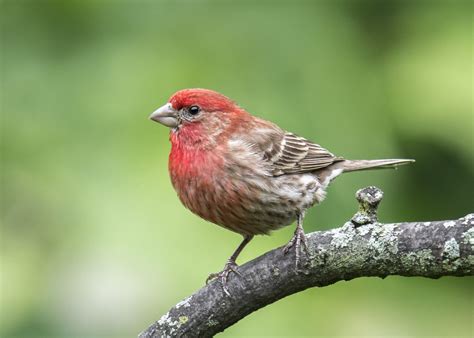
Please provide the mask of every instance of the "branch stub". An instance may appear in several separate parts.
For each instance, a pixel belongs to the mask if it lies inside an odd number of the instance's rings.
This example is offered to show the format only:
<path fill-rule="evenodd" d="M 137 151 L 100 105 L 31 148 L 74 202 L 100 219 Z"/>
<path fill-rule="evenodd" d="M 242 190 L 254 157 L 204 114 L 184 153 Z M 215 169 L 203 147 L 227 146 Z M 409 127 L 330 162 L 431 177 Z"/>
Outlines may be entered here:
<path fill-rule="evenodd" d="M 365 188 L 361 189 L 356 192 L 356 198 L 359 203 L 359 211 L 352 217 L 351 221 L 356 227 L 359 226 L 372 223 L 376 223 L 378 221 L 377 214 L 377 208 L 383 197 L 383 192 L 378 188 L 374 186 L 370 186 Z"/>

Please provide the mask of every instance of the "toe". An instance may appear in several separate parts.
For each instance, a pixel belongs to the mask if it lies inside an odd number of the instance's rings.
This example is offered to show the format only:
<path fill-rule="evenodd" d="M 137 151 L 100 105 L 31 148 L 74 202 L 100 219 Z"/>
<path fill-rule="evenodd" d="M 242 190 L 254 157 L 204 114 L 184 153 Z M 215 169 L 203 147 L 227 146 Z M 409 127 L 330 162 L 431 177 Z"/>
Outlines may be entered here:
<path fill-rule="evenodd" d="M 206 284 L 206 285 L 210 282 L 218 277 L 220 275 L 217 273 L 211 273 L 207 278 L 205 282 Z"/>
<path fill-rule="evenodd" d="M 287 254 L 294 245 L 295 243 L 295 237 L 294 237 L 284 246 L 283 251 L 284 254 Z"/>
<path fill-rule="evenodd" d="M 217 273 L 214 273 L 210 274 L 206 280 L 206 284 L 207 284 L 211 281 L 217 278 L 220 280 L 224 292 L 227 296 L 231 296 L 231 295 L 228 289 L 227 284 L 229 276 L 232 272 L 240 276 L 242 276 L 242 274 L 238 270 L 238 266 L 235 262 L 231 261 L 227 262 L 224 268 L 221 272 Z"/>

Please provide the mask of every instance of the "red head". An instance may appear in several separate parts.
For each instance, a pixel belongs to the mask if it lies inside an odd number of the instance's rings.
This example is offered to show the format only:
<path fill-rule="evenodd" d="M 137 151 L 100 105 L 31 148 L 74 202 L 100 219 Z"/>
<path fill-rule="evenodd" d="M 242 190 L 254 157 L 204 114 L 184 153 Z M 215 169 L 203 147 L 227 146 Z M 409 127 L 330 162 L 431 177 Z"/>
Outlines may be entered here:
<path fill-rule="evenodd" d="M 234 102 L 227 97 L 217 92 L 211 90 L 195 88 L 197 89 L 187 89 L 181 90 L 172 95 L 169 101 L 174 109 L 178 110 L 196 105 L 202 110 L 208 112 L 214 112 L 218 111 L 223 112 L 235 110 L 237 106 Z"/>
<path fill-rule="evenodd" d="M 234 102 L 225 96 L 212 90 L 202 89 L 185 89 L 179 91 L 172 95 L 167 104 L 156 110 L 150 117 L 153 120 L 171 128 L 172 134 L 171 141 L 174 143 L 181 143 L 206 144 L 210 146 L 222 132 L 226 131 L 233 121 L 239 120 L 240 122 L 250 116 Z"/>

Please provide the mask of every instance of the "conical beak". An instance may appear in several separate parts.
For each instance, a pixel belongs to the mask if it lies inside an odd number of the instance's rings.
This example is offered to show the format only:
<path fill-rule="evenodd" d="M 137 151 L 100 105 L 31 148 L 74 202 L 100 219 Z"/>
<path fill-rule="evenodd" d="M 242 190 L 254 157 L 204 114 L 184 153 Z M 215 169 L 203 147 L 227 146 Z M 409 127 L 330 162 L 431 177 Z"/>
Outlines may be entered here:
<path fill-rule="evenodd" d="M 171 103 L 168 103 L 154 111 L 149 117 L 150 119 L 170 128 L 176 128 L 178 125 L 178 115 L 176 110 L 172 107 Z"/>

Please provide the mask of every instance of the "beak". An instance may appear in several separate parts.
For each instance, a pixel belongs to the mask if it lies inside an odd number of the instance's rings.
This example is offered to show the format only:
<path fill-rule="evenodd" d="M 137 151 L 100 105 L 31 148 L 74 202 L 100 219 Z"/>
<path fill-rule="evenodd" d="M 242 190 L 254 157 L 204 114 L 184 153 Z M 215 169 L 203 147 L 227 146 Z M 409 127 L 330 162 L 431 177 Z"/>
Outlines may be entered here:
<path fill-rule="evenodd" d="M 152 120 L 162 124 L 170 128 L 176 128 L 178 125 L 178 115 L 176 110 L 172 107 L 171 103 L 168 103 L 154 111 L 149 117 Z"/>

